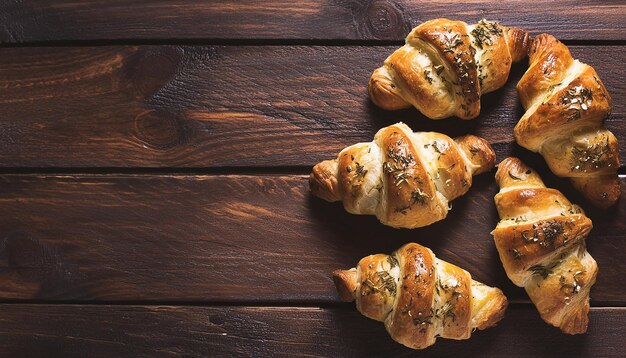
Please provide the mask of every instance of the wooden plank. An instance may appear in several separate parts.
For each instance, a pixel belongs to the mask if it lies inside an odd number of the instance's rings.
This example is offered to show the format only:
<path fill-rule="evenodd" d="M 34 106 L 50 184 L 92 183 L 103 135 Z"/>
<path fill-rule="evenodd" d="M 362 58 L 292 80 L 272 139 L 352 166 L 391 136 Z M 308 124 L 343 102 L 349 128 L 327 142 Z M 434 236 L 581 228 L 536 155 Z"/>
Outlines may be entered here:
<path fill-rule="evenodd" d="M 468 194 L 452 203 L 453 208 L 447 219 L 428 227 L 414 230 L 397 230 L 383 226 L 373 217 L 350 215 L 338 204 L 330 204 L 309 195 L 306 176 L 132 176 L 116 175 L 58 176 L 5 175 L 0 177 L 0 299 L 31 299 L 39 301 L 270 302 L 338 302 L 330 274 L 334 269 L 351 267 L 368 254 L 390 252 L 408 242 L 418 242 L 431 248 L 441 258 L 469 270 L 477 280 L 503 288 L 510 300 L 528 300 L 523 290 L 512 285 L 505 275 L 490 234 L 498 220 L 492 196 L 497 192 L 492 173 L 479 176 Z M 601 269 L 591 295 L 594 303 L 624 303 L 626 292 L 623 278 L 626 263 L 619 254 L 626 248 L 626 199 L 610 211 L 587 210 L 595 225 L 587 245 Z M 575 203 L 581 200 L 566 183 L 547 177 L 549 185 L 561 188 Z"/>
<path fill-rule="evenodd" d="M 586 0 L 535 1 L 530 7 L 526 1 L 495 1 L 381 0 L 355 2 L 346 0 L 307 0 L 289 1 L 217 0 L 209 2 L 186 0 L 173 2 L 160 0 L 126 1 L 80 1 L 61 3 L 50 0 L 33 1 L 4 1 L 0 6 L 0 42 L 15 43 L 38 41 L 159 39 L 300 39 L 341 40 L 402 39 L 411 28 L 426 20 L 438 17 L 448 17 L 474 22 L 482 18 L 497 19 L 508 25 L 522 27 L 536 33 L 547 32 L 564 39 L 609 40 L 626 40 L 626 7 L 621 0 L 602 1 Z"/>
<path fill-rule="evenodd" d="M 433 121 L 426 119 L 413 109 L 396 112 L 381 111 L 369 101 L 366 86 L 371 73 L 395 47 L 251 46 L 181 47 L 175 46 L 55 48 L 0 48 L 0 167 L 172 167 L 309 166 L 336 155 L 344 147 L 360 141 L 370 141 L 379 128 L 403 120 L 417 130 L 436 130 L 453 136 L 469 133 L 485 136 L 493 145 L 500 159 L 519 148 L 513 145 L 513 127 L 524 111 L 518 101 L 515 85 L 526 68 L 524 63 L 516 66 L 507 87 L 495 93 L 484 96 L 482 116 L 474 121 L 460 121 L 456 119 Z M 618 138 L 626 138 L 626 103 L 618 99 L 626 97 L 626 70 L 622 62 L 626 55 L 626 46 L 571 46 L 574 55 L 595 66 L 614 99 L 614 112 L 606 123 Z M 626 159 L 626 145 L 621 145 L 621 156 Z"/>
<path fill-rule="evenodd" d="M 381 323 L 367 319 L 351 308 L 228 307 L 131 306 L 71 305 L 12 305 L 0 305 L 0 337 L 4 343 L 0 347 L 0 355 L 7 357 L 32 357 L 47 356 L 51 351 L 66 357 L 184 356 L 305 356 L 414 356 L 416 352 L 392 341 Z M 470 340 L 459 341 L 439 339 L 434 346 L 419 352 L 419 357 L 436 357 L 456 355 L 490 357 L 521 357 L 622 356 L 626 350 L 623 328 L 626 317 L 626 308 L 591 308 L 588 332 L 583 336 L 566 335 L 542 322 L 533 307 L 525 306 L 510 307 L 505 317 L 496 328 L 475 332 Z"/>

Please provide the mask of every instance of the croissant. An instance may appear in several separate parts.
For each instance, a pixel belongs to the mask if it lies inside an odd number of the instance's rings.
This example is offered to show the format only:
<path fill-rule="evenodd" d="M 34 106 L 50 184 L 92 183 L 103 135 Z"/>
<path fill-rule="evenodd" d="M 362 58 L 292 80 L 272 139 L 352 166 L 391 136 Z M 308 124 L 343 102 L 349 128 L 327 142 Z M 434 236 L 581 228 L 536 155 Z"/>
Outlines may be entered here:
<path fill-rule="evenodd" d="M 559 190 L 546 188 L 538 174 L 516 158 L 506 158 L 499 166 L 495 177 L 501 190 L 494 198 L 501 219 L 493 232 L 495 243 L 507 275 L 517 286 L 524 287 L 544 320 L 548 323 L 561 329 L 564 333 L 577 334 L 586 332 L 588 323 L 589 301 L 589 292 L 596 279 L 598 269 L 595 261 L 586 249 L 585 239 L 592 228 L 592 223 L 580 207 L 571 203 Z"/>
<path fill-rule="evenodd" d="M 570 178 L 574 187 L 580 191 L 596 206 L 606 208 L 614 204 L 620 196 L 620 183 L 617 172 L 620 165 L 619 160 L 618 144 L 614 135 L 603 127 L 604 120 L 611 112 L 612 100 L 593 67 L 573 59 L 567 47 L 551 35 L 543 34 L 536 37 L 530 49 L 530 66 L 517 85 L 519 97 L 526 112 L 515 128 L 515 136 L 518 144 L 532 151 L 541 153 L 552 171 L 558 176 Z"/>
<path fill-rule="evenodd" d="M 495 91 L 506 83 L 512 63 L 519 61 L 526 57 L 530 38 L 528 32 L 515 28 L 504 27 L 497 22 L 482 20 L 477 24 L 470 25 L 463 22 L 440 18 L 428 21 L 414 28 L 407 37 L 405 45 L 390 55 L 385 61 L 383 66 L 375 70 L 369 81 L 369 93 L 372 100 L 376 105 L 384 109 L 391 110 L 406 108 L 412 105 L 430 119 L 439 119 L 454 116 L 464 119 L 472 119 L 480 115 L 480 94 Z"/>
<path fill-rule="evenodd" d="M 454 139 L 436 132 L 414 132 L 402 122 L 377 131 L 373 142 L 361 143 L 350 146 L 340 152 L 337 159 L 324 161 L 315 165 L 310 176 L 310 187 L 313 194 L 330 202 L 342 201 L 346 210 L 350 213 L 376 215 L 383 224 L 398 228 L 413 228 L 425 226 L 445 218 L 449 210 L 448 202 L 466 193 L 472 183 L 472 176 L 489 170 L 495 165 L 495 154 L 486 140 L 475 136 L 468 135 Z"/>
<path fill-rule="evenodd" d="M 436 258 L 430 249 L 414 243 L 408 243 L 390 255 L 381 254 L 373 255 L 361 259 L 356 268 L 348 270 L 338 270 L 333 273 L 333 279 L 341 299 L 347 302 L 356 301 L 357 309 L 366 317 L 379 321 L 383 321 L 388 332 L 395 341 L 414 349 L 423 349 L 435 343 L 436 337 L 455 339 L 468 339 L 475 328 L 482 330 L 493 326 L 503 318 L 508 302 L 501 290 L 487 286 L 472 279 L 468 272 L 454 265 Z"/>

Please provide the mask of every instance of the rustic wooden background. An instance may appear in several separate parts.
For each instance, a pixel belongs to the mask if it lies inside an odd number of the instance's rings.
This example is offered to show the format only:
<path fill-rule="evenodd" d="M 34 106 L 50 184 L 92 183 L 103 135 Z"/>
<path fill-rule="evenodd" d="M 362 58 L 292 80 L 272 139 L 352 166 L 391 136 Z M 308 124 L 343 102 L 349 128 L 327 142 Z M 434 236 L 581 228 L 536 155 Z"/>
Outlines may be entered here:
<path fill-rule="evenodd" d="M 576 57 L 594 66 L 614 99 L 614 112 L 605 124 L 621 140 L 621 160 L 626 162 L 626 6 L 623 1 L 499 1 L 349 0 L 75 1 L 0 1 L 0 320 L 0 356 L 162 356 L 300 355 L 344 356 L 413 355 L 424 356 L 624 356 L 626 316 L 626 199 L 608 211 L 593 210 L 565 181 L 551 176 L 541 158 L 514 145 L 512 129 L 523 112 L 514 89 L 527 64 L 515 65 L 507 87 L 483 97 L 482 116 L 472 122 L 427 120 L 414 109 L 386 113 L 368 101 L 366 86 L 370 74 L 417 23 L 443 15 L 471 22 L 486 17 L 536 33 L 548 32 L 564 40 Z M 339 205 L 324 202 L 309 195 L 307 179 L 311 166 L 355 142 L 371 140 L 377 129 L 401 120 L 416 130 L 436 130 L 452 135 L 472 133 L 486 137 L 494 146 L 499 160 L 515 154 L 539 170 L 547 182 L 584 206 L 595 225 L 587 243 L 601 270 L 593 290 L 589 330 L 585 336 L 567 336 L 542 322 L 522 289 L 513 286 L 505 276 L 489 233 L 498 221 L 492 197 L 497 191 L 492 172 L 478 177 L 470 193 L 455 201 L 449 219 L 426 228 L 408 231 L 385 228 L 373 218 L 348 215 Z M 351 304 L 340 303 L 329 275 L 334 269 L 351 267 L 366 254 L 391 251 L 411 240 L 429 246 L 442 258 L 469 270 L 477 280 L 503 288 L 512 303 L 501 325 L 462 341 L 442 340 L 427 350 L 417 353 L 391 341 L 381 324 L 362 317 Z"/>

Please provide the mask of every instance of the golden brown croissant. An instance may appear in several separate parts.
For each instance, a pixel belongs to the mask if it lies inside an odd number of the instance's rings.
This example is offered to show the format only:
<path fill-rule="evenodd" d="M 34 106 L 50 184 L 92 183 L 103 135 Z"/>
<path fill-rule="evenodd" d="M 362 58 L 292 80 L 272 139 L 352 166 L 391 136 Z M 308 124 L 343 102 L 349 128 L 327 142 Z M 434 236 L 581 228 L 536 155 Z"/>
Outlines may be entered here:
<path fill-rule="evenodd" d="M 516 28 L 503 27 L 497 22 L 482 20 L 477 24 L 470 25 L 463 22 L 440 18 L 428 21 L 414 28 L 407 37 L 405 45 L 390 55 L 385 61 L 383 66 L 375 70 L 369 81 L 369 91 L 372 101 L 380 107 L 390 110 L 406 108 L 412 105 L 429 118 L 438 119 L 456 116 L 462 119 L 472 119 L 480 115 L 480 94 L 491 92 L 503 86 L 507 81 L 512 62 L 516 62 L 526 57 L 530 37 L 527 32 Z"/>
<path fill-rule="evenodd" d="M 559 327 L 564 333 L 577 334 L 586 332 L 588 322 L 589 300 L 589 292 L 596 279 L 598 265 L 585 248 L 585 239 L 592 227 L 592 223 L 579 206 L 573 204 L 558 190 L 546 188 L 538 174 L 529 168 L 517 158 L 506 158 L 499 166 L 495 176 L 501 191 L 494 197 L 501 220 L 493 232 L 496 246 L 507 275 L 517 286 L 524 287 L 544 320 L 554 326 Z"/>
<path fill-rule="evenodd" d="M 413 228 L 425 226 L 445 218 L 449 209 L 448 202 L 466 193 L 472 183 L 472 176 L 489 170 L 495 165 L 495 155 L 488 142 L 476 136 L 468 135 L 453 140 L 448 136 L 434 132 L 414 132 L 402 122 L 377 131 L 373 142 L 361 143 L 350 146 L 340 152 L 337 159 L 324 161 L 315 165 L 310 176 L 310 186 L 313 194 L 330 202 L 343 201 L 345 209 L 350 213 L 376 215 L 383 224 L 398 228 Z"/>
<path fill-rule="evenodd" d="M 527 110 L 515 128 L 515 136 L 518 144 L 532 151 L 541 153 L 552 171 L 558 176 L 571 178 L 572 184 L 588 198 L 594 205 L 605 208 L 614 204 L 620 196 L 620 183 L 617 172 L 620 165 L 617 140 L 611 132 L 603 128 L 604 119 L 610 115 L 612 101 L 599 77 L 593 68 L 577 60 L 573 59 L 567 47 L 551 35 L 543 34 L 536 37 L 530 49 L 530 67 L 516 86 L 523 106 Z"/>
<path fill-rule="evenodd" d="M 503 316 L 508 303 L 502 291 L 473 280 L 468 272 L 456 266 L 436 258 L 430 249 L 414 243 L 408 243 L 390 255 L 381 254 L 373 255 L 363 258 L 356 267 L 349 270 L 338 270 L 333 273 L 333 278 L 341 299 L 348 302 L 356 300 L 357 309 L 368 318 L 384 322 L 387 330 L 394 340 L 410 348 L 419 349 L 425 348 L 435 343 L 436 337 L 455 339 L 468 339 L 475 328 L 482 330 L 494 326 Z"/>

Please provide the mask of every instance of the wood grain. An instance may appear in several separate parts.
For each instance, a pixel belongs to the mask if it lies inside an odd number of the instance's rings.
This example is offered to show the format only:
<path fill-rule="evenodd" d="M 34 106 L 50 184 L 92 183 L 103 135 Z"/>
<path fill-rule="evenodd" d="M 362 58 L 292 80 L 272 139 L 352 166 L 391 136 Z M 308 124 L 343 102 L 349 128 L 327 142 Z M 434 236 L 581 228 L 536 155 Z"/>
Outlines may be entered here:
<path fill-rule="evenodd" d="M 527 64 L 516 65 L 505 88 L 482 98 L 483 109 L 478 121 L 429 121 L 413 109 L 386 113 L 370 103 L 365 88 L 371 72 L 399 45 L 412 27 L 434 17 L 450 17 L 472 22 L 487 17 L 537 33 L 548 32 L 567 42 L 575 56 L 597 68 L 616 105 L 606 124 L 622 143 L 620 155 L 626 159 L 626 93 L 624 59 L 626 55 L 626 5 L 623 1 L 563 0 L 547 1 L 353 0 L 243 0 L 31 1 L 0 1 L 0 46 L 0 75 L 0 174 L 0 199 L 0 357 L 35 357 L 57 355 L 65 357 L 274 356 L 442 356 L 529 357 L 626 356 L 623 333 L 626 311 L 625 302 L 626 199 L 608 211 L 593 210 L 568 183 L 549 174 L 542 158 L 514 145 L 512 128 L 523 112 L 514 89 Z M 370 140 L 379 128 L 403 120 L 416 130 L 443 132 L 454 136 L 473 132 L 491 141 L 500 160 L 513 153 L 544 174 L 547 185 L 561 190 L 573 201 L 583 204 L 594 223 L 587 247 L 599 264 L 599 277 L 593 288 L 589 330 L 585 336 L 567 336 L 542 322 L 523 290 L 512 285 L 504 273 L 489 233 L 498 220 L 492 198 L 497 189 L 491 172 L 478 177 L 468 195 L 454 201 L 448 219 L 421 230 L 396 230 L 382 226 L 375 218 L 350 215 L 338 204 L 329 204 L 309 195 L 306 175 L 159 175 L 139 173 L 307 173 L 309 167 L 351 144 Z M 329 272 L 353 266 L 365 255 L 392 251 L 411 240 L 428 246 L 441 258 L 469 270 L 475 279 L 502 288 L 512 303 L 499 327 L 475 333 L 471 341 L 440 340 L 433 348 L 417 353 L 391 341 L 382 324 L 362 317 L 351 304 L 339 303 Z M 134 174 L 46 174 L 41 173 L 116 173 Z M 626 196 L 626 175 L 621 192 Z"/>
<path fill-rule="evenodd" d="M 596 357 L 623 356 L 626 346 L 622 336 L 622 324 L 626 318 L 626 308 L 591 308 L 588 332 L 583 336 L 565 335 L 542 322 L 532 307 L 510 307 L 505 317 L 497 327 L 474 333 L 470 340 L 462 341 L 439 339 L 435 345 L 418 353 L 392 341 L 387 334 L 382 323 L 367 319 L 351 308 L 208 307 L 149 306 L 37 305 L 0 305 L 0 354 L 7 357 L 33 357 L 48 356 L 51 351 L 66 357 L 105 357 L 148 356 L 152 357 L 187 356 L 306 356 L 384 356 L 405 357 L 418 355 L 422 357 L 439 357 L 461 352 L 463 356 L 500 357 Z"/>
<path fill-rule="evenodd" d="M 506 277 L 489 233 L 498 221 L 493 199 L 497 189 L 491 172 L 478 177 L 468 194 L 452 202 L 452 210 L 447 219 L 428 227 L 414 230 L 396 230 L 381 225 L 375 218 L 347 214 L 339 204 L 331 204 L 310 196 L 306 176 L 198 176 L 112 175 L 60 176 L 6 175 L 0 177 L 0 299 L 55 301 L 240 302 L 338 302 L 330 274 L 334 269 L 353 267 L 364 256 L 376 253 L 388 253 L 408 242 L 418 242 L 430 248 L 441 258 L 469 270 L 477 280 L 502 288 L 511 300 L 528 300 L 523 290 L 512 285 Z M 587 210 L 595 226 L 587 241 L 589 250 L 600 266 L 598 280 L 591 293 L 592 304 L 623 303 L 626 292 L 623 278 L 626 263 L 620 255 L 626 248 L 626 199 L 610 211 Z M 561 189 L 573 202 L 582 202 L 565 182 L 546 177 L 548 185 Z"/>
<path fill-rule="evenodd" d="M 500 159 L 509 154 L 529 155 L 513 144 L 513 127 L 524 112 L 516 95 L 515 85 L 525 69 L 525 64 L 516 65 L 506 88 L 483 97 L 482 117 L 473 121 L 446 120 L 434 121 L 426 119 L 413 109 L 396 112 L 381 111 L 369 101 L 366 87 L 372 72 L 396 46 L 215 46 L 209 47 L 165 46 L 46 48 L 0 48 L 0 167 L 247 167 L 310 166 L 324 159 L 335 157 L 338 151 L 357 142 L 370 140 L 379 128 L 403 120 L 415 130 L 443 132 L 452 136 L 473 133 L 487 138 L 493 145 Z M 625 69 L 626 46 L 570 46 L 574 55 L 595 67 L 614 99 L 614 110 L 606 125 L 622 141 L 626 140 L 626 103 L 618 99 L 626 97 Z M 621 156 L 626 159 L 626 145 L 621 145 Z"/>
<path fill-rule="evenodd" d="M 3 1 L 0 5 L 0 42 L 9 43 L 80 40 L 189 39 L 244 39 L 391 40 L 402 40 L 409 30 L 423 21 L 438 17 L 448 17 L 474 22 L 482 18 L 497 19 L 510 26 L 523 27 L 535 33 L 547 32 L 564 39 L 609 40 L 626 40 L 626 7 L 623 1 L 566 0 L 550 1 L 536 1 L 531 4 L 526 1 L 494 1 L 382 0 L 359 1 L 339 0 L 256 1 L 250 0 L 217 0 L 206 2 L 187 0 L 180 1 L 146 0 L 139 1 L 91 0 L 59 3 L 51 0 L 32 1 Z"/>

